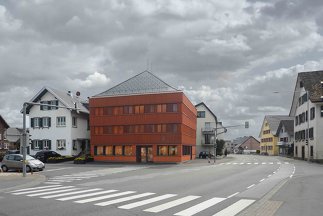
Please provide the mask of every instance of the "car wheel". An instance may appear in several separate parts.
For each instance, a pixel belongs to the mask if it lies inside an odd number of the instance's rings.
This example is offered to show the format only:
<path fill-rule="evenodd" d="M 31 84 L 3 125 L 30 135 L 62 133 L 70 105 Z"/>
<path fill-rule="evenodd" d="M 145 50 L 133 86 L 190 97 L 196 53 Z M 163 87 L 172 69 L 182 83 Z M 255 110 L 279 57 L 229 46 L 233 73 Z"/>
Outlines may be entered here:
<path fill-rule="evenodd" d="M 2 165 L 1 167 L 3 171 L 3 172 L 7 172 L 8 171 L 8 167 L 6 165 Z"/>
<path fill-rule="evenodd" d="M 30 172 L 31 171 L 31 167 L 30 166 L 26 166 L 26 172 Z"/>

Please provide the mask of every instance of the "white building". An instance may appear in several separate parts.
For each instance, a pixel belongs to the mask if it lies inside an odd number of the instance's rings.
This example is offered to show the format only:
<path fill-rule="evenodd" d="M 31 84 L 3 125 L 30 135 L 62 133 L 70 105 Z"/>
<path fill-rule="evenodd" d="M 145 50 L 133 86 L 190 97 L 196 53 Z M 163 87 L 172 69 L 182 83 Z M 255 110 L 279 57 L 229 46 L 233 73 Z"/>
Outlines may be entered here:
<path fill-rule="evenodd" d="M 213 112 L 202 102 L 194 106 L 197 108 L 197 119 L 196 140 L 196 154 L 198 158 L 198 156 L 200 152 L 204 151 L 213 153 L 213 149 L 215 140 L 216 130 L 216 128 L 218 133 L 217 138 L 219 140 L 224 139 L 224 133 L 223 133 L 225 129 L 222 125 L 222 122 L 218 122 L 217 118 Z"/>
<path fill-rule="evenodd" d="M 279 155 L 282 156 L 293 156 L 294 148 L 294 119 L 292 120 L 282 120 L 280 123 L 277 131 L 278 135 L 278 140 L 277 144 L 279 148 Z"/>
<path fill-rule="evenodd" d="M 322 97 L 323 93 L 322 91 L 323 71 L 315 71 L 311 72 L 303 72 L 298 74 L 290 115 L 291 116 L 295 117 L 294 134 L 294 157 L 302 159 L 309 159 L 315 161 L 323 161 L 323 133 L 321 133 L 323 126 L 323 106 Z"/>
<path fill-rule="evenodd" d="M 30 154 L 33 155 L 38 151 L 43 150 L 52 150 L 57 152 L 62 155 L 78 155 L 80 152 L 89 153 L 85 151 L 90 150 L 89 143 L 89 139 L 90 135 L 89 130 L 89 111 L 85 102 L 81 100 L 79 91 L 75 96 L 70 92 L 65 92 L 46 87 L 43 87 L 29 102 L 40 103 L 45 105 L 29 105 L 26 110 L 30 120 L 30 125 L 29 132 L 31 141 L 30 146 Z M 58 106 L 63 108 L 54 107 L 53 105 Z"/>

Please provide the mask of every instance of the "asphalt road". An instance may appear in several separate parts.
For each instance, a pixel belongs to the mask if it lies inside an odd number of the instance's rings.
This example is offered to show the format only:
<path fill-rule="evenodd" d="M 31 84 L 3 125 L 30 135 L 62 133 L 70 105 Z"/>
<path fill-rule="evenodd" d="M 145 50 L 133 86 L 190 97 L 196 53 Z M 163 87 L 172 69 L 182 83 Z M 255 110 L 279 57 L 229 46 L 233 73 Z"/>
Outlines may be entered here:
<path fill-rule="evenodd" d="M 322 165 L 315 164 L 279 157 L 244 155 L 232 155 L 214 162 L 203 159 L 181 164 L 107 164 L 91 163 L 83 165 L 75 165 L 71 163 L 57 164 L 46 164 L 46 170 L 29 176 L 35 178 L 27 184 L 21 176 L 9 177 L 13 180 L 5 180 L 0 176 L 0 215 L 18 216 L 39 215 L 75 215 L 80 216 L 99 215 L 180 215 L 184 216 L 193 215 L 214 215 L 218 216 L 243 215 L 320 215 L 320 202 L 323 196 L 322 173 L 323 169 Z"/>

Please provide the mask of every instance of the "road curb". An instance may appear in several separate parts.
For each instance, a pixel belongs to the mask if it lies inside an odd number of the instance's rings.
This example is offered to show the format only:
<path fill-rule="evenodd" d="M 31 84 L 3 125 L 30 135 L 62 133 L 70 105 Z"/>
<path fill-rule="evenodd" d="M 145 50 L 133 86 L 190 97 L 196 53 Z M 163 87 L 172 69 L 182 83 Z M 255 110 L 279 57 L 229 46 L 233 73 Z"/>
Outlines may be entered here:
<path fill-rule="evenodd" d="M 22 189 L 28 187 L 32 187 L 40 184 L 46 181 L 46 177 L 43 175 L 33 174 L 35 175 L 27 175 L 26 177 L 22 177 L 21 173 L 20 175 L 9 175 L 4 177 L 6 178 L 1 178 L 1 174 L 0 176 L 0 180 L 3 179 L 12 179 L 13 176 L 15 180 L 16 179 L 20 176 L 21 180 L 23 181 L 25 181 L 20 184 L 15 186 L 4 189 L 1 189 L 0 192 L 6 192 L 14 190 Z M 27 181 L 29 182 L 24 182 Z"/>

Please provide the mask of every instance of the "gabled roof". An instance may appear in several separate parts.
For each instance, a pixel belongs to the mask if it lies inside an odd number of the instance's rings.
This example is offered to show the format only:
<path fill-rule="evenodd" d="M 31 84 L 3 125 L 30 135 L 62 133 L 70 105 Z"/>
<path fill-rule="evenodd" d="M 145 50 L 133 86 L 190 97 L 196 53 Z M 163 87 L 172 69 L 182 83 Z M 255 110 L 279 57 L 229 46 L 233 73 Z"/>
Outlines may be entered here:
<path fill-rule="evenodd" d="M 236 148 L 240 147 L 242 145 L 250 139 L 254 139 L 255 141 L 259 143 L 259 141 L 252 136 L 246 136 L 237 138 L 235 140 L 234 139 L 232 143 L 235 147 Z"/>
<path fill-rule="evenodd" d="M 265 120 L 266 121 L 268 122 L 271 133 L 275 136 L 277 136 L 279 131 L 278 130 L 279 126 L 281 121 L 286 120 L 292 120 L 295 118 L 285 115 L 269 115 L 265 116 L 262 127 L 260 132 L 259 137 L 261 137 L 261 133 L 264 125 Z"/>
<path fill-rule="evenodd" d="M 300 94 L 300 92 L 296 90 L 299 89 L 300 84 L 301 82 L 305 90 L 309 92 L 309 97 L 311 102 L 313 103 L 318 102 L 322 102 L 321 97 L 322 95 L 323 97 L 323 90 L 322 86 L 321 81 L 323 81 L 323 71 L 310 71 L 308 72 L 302 72 L 298 73 L 297 79 L 294 92 L 292 104 L 290 112 L 289 116 L 290 115 L 294 115 L 295 113 L 298 101 L 298 97 Z"/>
<path fill-rule="evenodd" d="M 199 104 L 195 105 L 195 107 L 204 106 L 206 109 L 207 107 L 207 109 L 212 115 L 215 119 L 217 123 L 218 123 L 216 115 L 212 112 L 204 102 L 200 102 L 202 103 L 197 103 Z"/>
<path fill-rule="evenodd" d="M 0 122 L 7 130 L 9 127 L 9 126 L 2 116 L 0 114 Z"/>
<path fill-rule="evenodd" d="M 105 91 L 99 94 L 94 96 L 95 97 L 117 96 L 126 95 L 144 94 L 151 93 L 173 92 L 178 92 L 180 91 L 171 86 L 166 83 L 156 76 L 150 72 L 149 71 L 145 71 L 141 73 Z"/>
<path fill-rule="evenodd" d="M 293 135 L 294 131 L 294 120 L 282 120 L 279 125 L 278 130 L 277 128 L 277 133 L 279 133 L 279 132 L 284 125 L 286 131 L 289 135 Z"/>
<path fill-rule="evenodd" d="M 65 106 L 68 108 L 75 108 L 75 104 L 76 104 L 78 109 L 79 109 L 79 112 L 87 113 L 88 115 L 89 111 L 86 106 L 86 102 L 80 98 L 76 96 L 71 96 L 66 92 L 59 90 L 47 87 L 43 87 L 29 102 L 39 102 L 42 97 L 48 92 L 50 93 Z M 30 109 L 33 105 L 29 105 L 28 107 L 27 105 L 27 114 L 29 113 Z"/>

